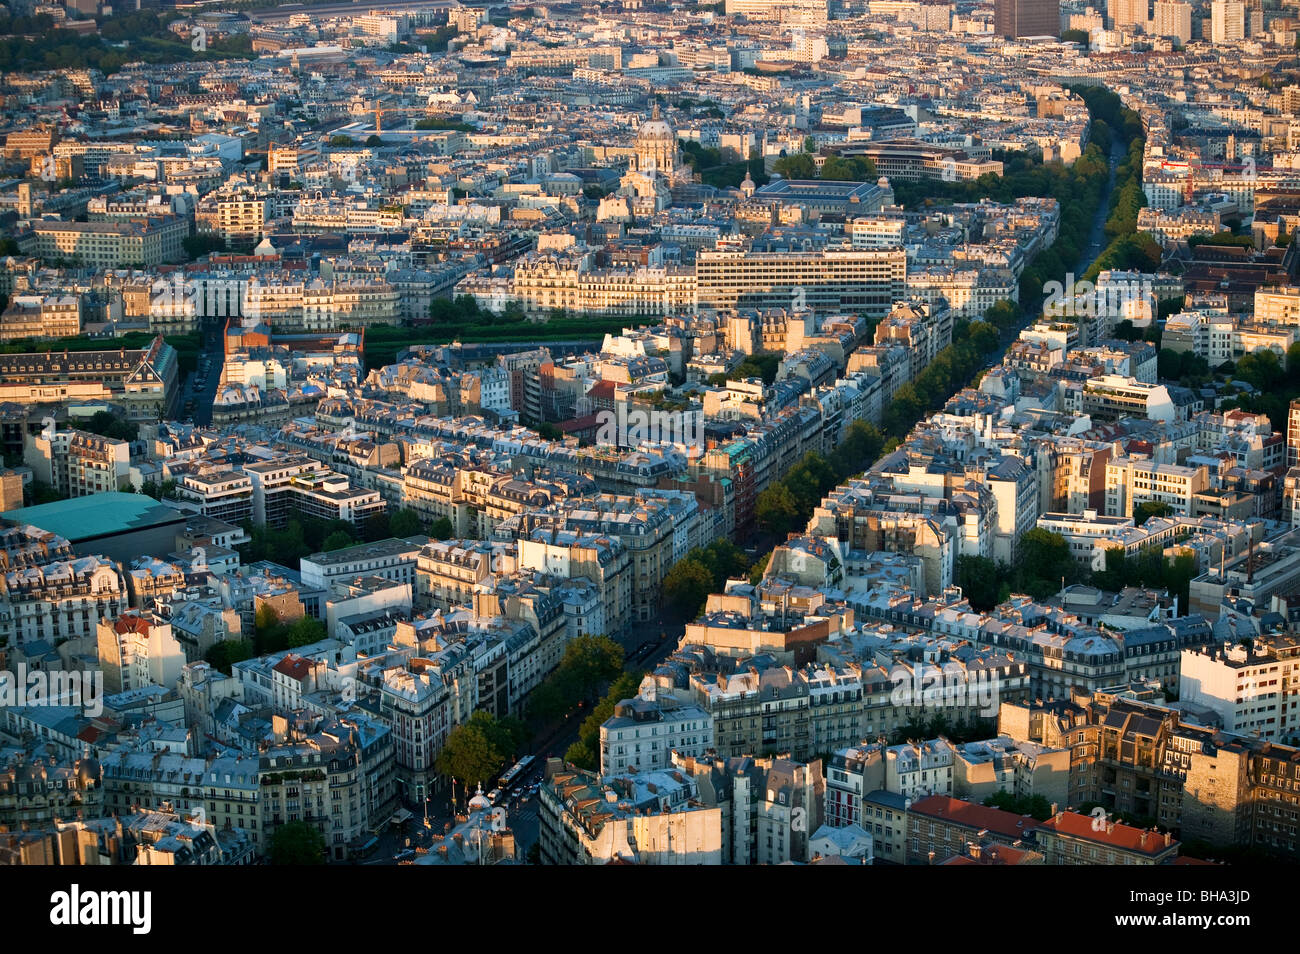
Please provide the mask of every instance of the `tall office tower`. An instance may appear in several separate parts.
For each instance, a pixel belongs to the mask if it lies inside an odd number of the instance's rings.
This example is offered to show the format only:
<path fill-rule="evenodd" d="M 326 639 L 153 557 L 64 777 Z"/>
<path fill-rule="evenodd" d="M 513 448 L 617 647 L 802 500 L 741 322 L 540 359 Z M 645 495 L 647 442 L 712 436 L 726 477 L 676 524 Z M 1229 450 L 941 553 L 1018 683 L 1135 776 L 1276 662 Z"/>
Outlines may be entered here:
<path fill-rule="evenodd" d="M 1060 36 L 1060 9 L 1059 0 L 995 0 L 994 17 L 995 34 L 1008 38 L 1036 36 Z"/>
<path fill-rule="evenodd" d="M 1211 6 L 1211 44 L 1218 45 L 1228 43 L 1239 42 L 1245 38 L 1245 4 L 1240 0 L 1214 0 Z"/>
<path fill-rule="evenodd" d="M 1120 30 L 1137 26 L 1145 29 L 1148 24 L 1148 0 L 1108 0 L 1108 12 L 1111 29 Z"/>
<path fill-rule="evenodd" d="M 1183 46 L 1191 41 L 1191 19 L 1192 9 L 1191 4 L 1180 0 L 1155 0 L 1153 26 L 1151 32 L 1158 36 L 1176 40 Z"/>

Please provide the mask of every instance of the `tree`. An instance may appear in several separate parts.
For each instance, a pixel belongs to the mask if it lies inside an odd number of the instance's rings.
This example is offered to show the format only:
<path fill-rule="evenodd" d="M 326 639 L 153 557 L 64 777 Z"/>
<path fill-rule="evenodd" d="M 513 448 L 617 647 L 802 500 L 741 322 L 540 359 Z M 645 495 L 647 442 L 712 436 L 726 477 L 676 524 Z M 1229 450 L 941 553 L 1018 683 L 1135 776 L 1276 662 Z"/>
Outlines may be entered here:
<path fill-rule="evenodd" d="M 782 539 L 794 528 L 798 515 L 798 504 L 794 496 L 783 482 L 766 488 L 758 497 L 755 506 L 755 515 L 760 525 Z"/>
<path fill-rule="evenodd" d="M 774 171 L 789 179 L 810 179 L 816 176 L 816 165 L 812 156 L 804 153 L 777 158 L 773 166 Z"/>
<path fill-rule="evenodd" d="M 571 744 L 565 752 L 564 761 L 582 769 L 593 772 L 599 770 L 599 760 L 598 749 L 594 749 L 585 741 L 580 739 Z"/>
<path fill-rule="evenodd" d="M 347 531 L 341 530 L 336 530 L 328 535 L 323 542 L 322 549 L 325 553 L 345 548 L 354 545 L 356 541 Z"/>
<path fill-rule="evenodd" d="M 698 548 L 687 555 L 695 558 L 711 572 L 714 591 L 722 591 L 727 580 L 744 574 L 749 568 L 749 557 L 738 547 L 727 538 L 719 538 L 703 548 Z"/>
<path fill-rule="evenodd" d="M 1169 504 L 1158 501 L 1148 501 L 1134 507 L 1134 518 L 1136 526 L 1141 526 L 1152 517 L 1163 517 L 1173 514 L 1173 509 Z"/>
<path fill-rule="evenodd" d="M 1277 354 L 1271 350 L 1266 349 L 1245 355 L 1237 361 L 1235 375 L 1245 380 L 1260 392 L 1267 393 L 1280 389 L 1286 376 L 1282 363 Z"/>
<path fill-rule="evenodd" d="M 565 682 L 574 689 L 574 693 L 580 700 L 594 700 L 601 686 L 616 678 L 623 670 L 624 650 L 616 641 L 606 636 L 585 635 L 576 637 L 567 644 L 559 669 L 564 673 Z"/>
<path fill-rule="evenodd" d="M 422 534 L 423 526 L 418 514 L 414 510 L 407 508 L 402 508 L 391 514 L 389 520 L 389 534 L 394 537 L 403 538 Z"/>
<path fill-rule="evenodd" d="M 1117 323 L 1112 336 L 1118 339 L 1132 342 L 1139 340 L 1142 336 L 1142 331 L 1134 326 L 1133 322 L 1129 319 L 1124 319 Z"/>
<path fill-rule="evenodd" d="M 731 374 L 732 379 L 739 380 L 752 377 L 762 378 L 764 385 L 772 384 L 779 369 L 781 354 L 776 352 L 760 352 L 748 356 Z"/>
<path fill-rule="evenodd" d="M 356 142 L 349 136 L 345 134 L 339 134 L 331 137 L 328 144 L 333 147 L 346 147 L 355 146 Z"/>
<path fill-rule="evenodd" d="M 454 528 L 449 518 L 444 516 L 437 519 L 430 524 L 429 534 L 431 538 L 441 540 L 449 539 L 453 537 L 454 533 Z"/>
<path fill-rule="evenodd" d="M 286 632 L 288 648 L 296 648 L 318 642 L 326 638 L 328 634 L 325 625 L 322 621 L 308 615 L 304 615 L 289 625 Z"/>
<path fill-rule="evenodd" d="M 687 558 L 674 565 L 665 576 L 661 588 L 662 596 L 666 605 L 675 614 L 682 618 L 691 619 L 698 615 L 714 588 L 713 574 L 703 563 L 696 559 Z"/>
<path fill-rule="evenodd" d="M 273 865 L 320 865 L 325 863 L 326 841 L 324 835 L 314 827 L 305 821 L 292 821 L 275 828 L 270 848 L 271 861 Z"/>
<path fill-rule="evenodd" d="M 830 462 L 840 480 L 865 471 L 880 457 L 884 444 L 884 438 L 876 426 L 864 420 L 855 420 L 837 447 L 831 453 Z"/>
<path fill-rule="evenodd" d="M 451 730 L 434 766 L 440 774 L 460 781 L 467 786 L 478 784 L 491 785 L 503 767 L 527 737 L 527 732 L 519 721 L 511 718 L 499 719 L 482 709 L 474 711 L 468 721 Z"/>
<path fill-rule="evenodd" d="M 997 605 L 1001 583 L 1001 579 L 998 568 L 992 559 L 980 556 L 960 556 L 957 561 L 957 582 L 973 608 L 979 611 L 988 611 Z"/>
<path fill-rule="evenodd" d="M 254 649 L 258 655 L 288 649 L 288 625 L 281 622 L 278 614 L 269 604 L 264 604 L 257 609 L 255 616 Z"/>
<path fill-rule="evenodd" d="M 109 438 L 118 440 L 131 441 L 135 440 L 138 434 L 138 424 L 130 422 L 109 411 L 98 411 L 86 422 L 82 425 L 82 429 Z"/>
<path fill-rule="evenodd" d="M 1039 528 L 1035 528 L 1026 532 L 1020 539 L 1010 579 L 1011 586 L 1015 591 L 1025 593 L 1038 600 L 1049 598 L 1058 592 L 1062 585 L 1077 581 L 1082 575 L 1081 569 L 1071 554 L 1068 543 L 1061 535 Z"/>
<path fill-rule="evenodd" d="M 377 134 L 371 134 L 365 141 L 365 145 L 368 147 L 382 147 L 384 143 L 383 139 Z"/>
<path fill-rule="evenodd" d="M 228 639 L 213 644 L 208 650 L 204 658 L 211 665 L 226 675 L 231 675 L 233 664 L 244 661 L 253 657 L 254 649 L 253 644 L 245 639 Z"/>

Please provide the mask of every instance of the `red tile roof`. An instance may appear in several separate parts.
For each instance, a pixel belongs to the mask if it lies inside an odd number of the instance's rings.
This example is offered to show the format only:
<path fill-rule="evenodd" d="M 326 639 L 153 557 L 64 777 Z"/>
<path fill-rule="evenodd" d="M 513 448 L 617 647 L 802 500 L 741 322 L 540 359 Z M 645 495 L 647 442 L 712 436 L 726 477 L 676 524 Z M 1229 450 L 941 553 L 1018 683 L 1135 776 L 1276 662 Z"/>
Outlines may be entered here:
<path fill-rule="evenodd" d="M 1118 823 L 1109 824 L 1101 830 L 1093 830 L 1093 816 L 1072 812 L 1060 812 L 1054 817 L 1041 824 L 1043 828 L 1056 831 L 1062 834 L 1095 842 L 1118 849 L 1150 855 L 1157 855 L 1178 844 L 1173 838 L 1160 833 Z"/>
<path fill-rule="evenodd" d="M 929 796 L 913 802 L 908 810 L 912 814 L 918 814 L 979 830 L 984 830 L 1013 839 L 1022 837 L 1037 828 L 1041 824 L 1030 816 L 1019 816 L 1009 812 L 943 796 Z"/>

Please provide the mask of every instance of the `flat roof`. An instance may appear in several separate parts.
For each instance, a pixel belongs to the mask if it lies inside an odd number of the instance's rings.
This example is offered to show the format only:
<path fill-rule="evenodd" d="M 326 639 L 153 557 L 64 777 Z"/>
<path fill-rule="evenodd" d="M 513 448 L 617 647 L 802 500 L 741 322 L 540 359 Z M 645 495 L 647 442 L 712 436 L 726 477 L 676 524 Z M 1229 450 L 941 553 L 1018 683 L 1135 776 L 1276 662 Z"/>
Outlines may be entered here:
<path fill-rule="evenodd" d="M 144 494 L 105 492 L 0 513 L 4 519 L 32 525 L 64 537 L 74 543 L 175 523 L 182 524 L 189 518 L 185 512 L 163 504 Z"/>

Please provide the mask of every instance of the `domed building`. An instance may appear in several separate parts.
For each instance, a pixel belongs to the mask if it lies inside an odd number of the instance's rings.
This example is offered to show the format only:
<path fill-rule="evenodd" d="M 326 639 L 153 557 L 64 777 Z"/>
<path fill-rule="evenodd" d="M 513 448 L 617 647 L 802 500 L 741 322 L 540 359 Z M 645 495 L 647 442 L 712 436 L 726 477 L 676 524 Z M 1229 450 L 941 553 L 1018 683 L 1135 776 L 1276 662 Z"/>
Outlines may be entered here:
<path fill-rule="evenodd" d="M 652 109 L 651 118 L 640 127 L 636 142 L 633 168 L 641 173 L 662 175 L 671 180 L 682 165 L 682 161 L 675 129 L 662 116 L 657 102 Z"/>
<path fill-rule="evenodd" d="M 662 117 L 658 104 L 653 107 L 651 118 L 639 128 L 628 172 L 620 179 L 620 185 L 614 196 L 626 200 L 626 211 L 622 203 L 603 203 L 597 215 L 597 221 L 625 221 L 634 216 L 647 216 L 666 209 L 672 202 L 671 187 L 680 177 L 689 176 L 690 168 L 682 160 L 675 129 Z"/>

